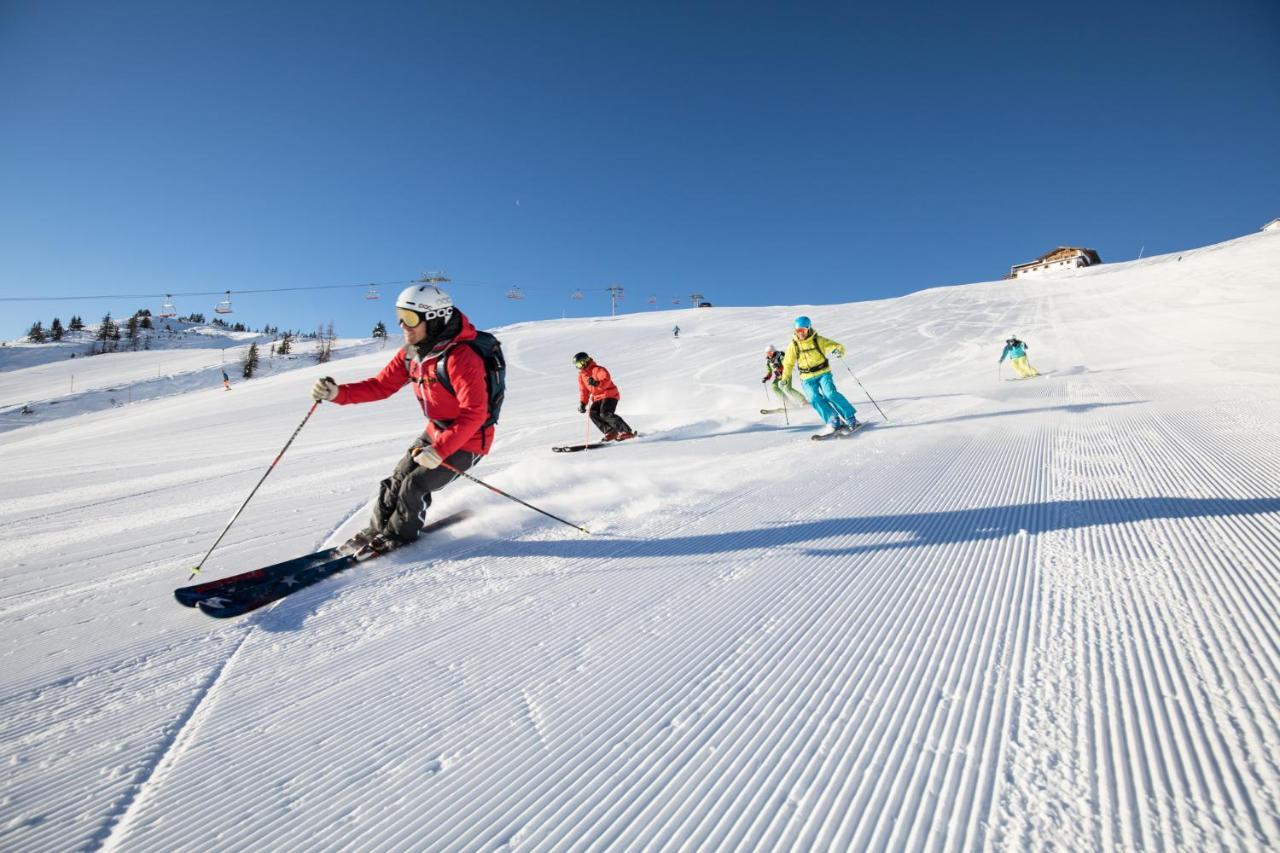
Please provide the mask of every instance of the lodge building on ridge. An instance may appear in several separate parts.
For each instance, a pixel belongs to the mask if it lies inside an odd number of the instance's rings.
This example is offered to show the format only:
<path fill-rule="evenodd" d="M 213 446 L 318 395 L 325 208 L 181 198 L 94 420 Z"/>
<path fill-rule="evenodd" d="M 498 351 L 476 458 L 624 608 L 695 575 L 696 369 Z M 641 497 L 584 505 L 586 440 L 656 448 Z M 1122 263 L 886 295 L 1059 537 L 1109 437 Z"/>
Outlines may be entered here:
<path fill-rule="evenodd" d="M 1075 247 L 1060 247 L 1032 261 L 1012 266 L 1007 278 L 1013 279 L 1050 272 L 1087 267 L 1102 263 L 1098 254 L 1094 249 Z"/>

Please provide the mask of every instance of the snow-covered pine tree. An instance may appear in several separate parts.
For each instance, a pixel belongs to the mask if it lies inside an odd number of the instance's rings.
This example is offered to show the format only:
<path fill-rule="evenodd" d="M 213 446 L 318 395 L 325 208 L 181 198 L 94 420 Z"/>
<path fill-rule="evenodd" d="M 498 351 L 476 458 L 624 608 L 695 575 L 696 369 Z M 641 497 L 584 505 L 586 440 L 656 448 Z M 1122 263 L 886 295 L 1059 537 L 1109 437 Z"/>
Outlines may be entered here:
<path fill-rule="evenodd" d="M 249 348 L 242 361 L 243 375 L 245 379 L 252 378 L 259 363 L 259 356 L 257 344 L 253 343 Z"/>
<path fill-rule="evenodd" d="M 111 340 L 118 335 L 118 328 L 116 324 L 113 320 L 109 312 L 101 319 L 99 331 L 96 336 L 97 340 L 104 341 Z"/>

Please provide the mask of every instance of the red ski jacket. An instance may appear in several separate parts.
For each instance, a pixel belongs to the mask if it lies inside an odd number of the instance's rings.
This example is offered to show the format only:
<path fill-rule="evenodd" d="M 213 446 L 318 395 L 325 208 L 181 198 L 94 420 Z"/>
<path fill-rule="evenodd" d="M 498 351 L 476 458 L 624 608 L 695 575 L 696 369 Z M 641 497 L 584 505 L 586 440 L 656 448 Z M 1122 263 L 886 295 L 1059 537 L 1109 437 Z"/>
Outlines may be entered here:
<path fill-rule="evenodd" d="M 462 331 L 445 347 L 423 359 L 414 351 L 402 347 L 377 376 L 359 382 L 341 385 L 334 401 L 339 404 L 365 403 L 385 399 L 410 383 L 428 421 L 426 432 L 433 448 L 443 459 L 460 450 L 486 455 L 492 443 L 495 427 L 480 428 L 488 416 L 488 397 L 483 360 L 471 347 L 458 344 L 476 338 L 476 329 L 462 314 Z M 439 358 L 446 358 L 448 377 L 456 393 L 451 395 L 436 377 Z"/>
<path fill-rule="evenodd" d="M 578 379 L 580 395 L 580 403 L 585 404 L 589 399 L 596 400 L 609 398 L 620 399 L 620 391 L 612 380 L 608 370 L 591 360 L 584 367 L 579 370 Z"/>

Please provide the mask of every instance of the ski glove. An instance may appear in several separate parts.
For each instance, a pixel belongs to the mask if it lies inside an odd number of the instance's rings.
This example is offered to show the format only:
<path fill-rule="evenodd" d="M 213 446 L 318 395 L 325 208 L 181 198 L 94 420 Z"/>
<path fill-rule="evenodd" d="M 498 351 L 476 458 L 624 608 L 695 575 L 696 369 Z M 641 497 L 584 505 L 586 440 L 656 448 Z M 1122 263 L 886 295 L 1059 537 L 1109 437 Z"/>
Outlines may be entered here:
<path fill-rule="evenodd" d="M 581 413 L 585 413 L 586 411 L 586 404 L 584 403 L 580 403 L 578 408 L 578 412 Z"/>
<path fill-rule="evenodd" d="M 588 378 L 586 382 L 587 385 L 593 387 L 598 384 L 596 378 Z"/>
<path fill-rule="evenodd" d="M 415 460 L 419 466 L 429 470 L 437 468 L 441 464 L 443 460 L 434 450 L 431 446 L 424 446 L 416 453 Z"/>
<path fill-rule="evenodd" d="M 843 358 L 845 354 L 844 347 L 837 346 L 832 348 L 831 352 L 839 358 Z"/>
<path fill-rule="evenodd" d="M 335 380 L 331 377 L 324 377 L 317 380 L 311 391 L 312 398 L 316 401 L 331 401 L 335 399 L 339 391 L 339 387 Z"/>

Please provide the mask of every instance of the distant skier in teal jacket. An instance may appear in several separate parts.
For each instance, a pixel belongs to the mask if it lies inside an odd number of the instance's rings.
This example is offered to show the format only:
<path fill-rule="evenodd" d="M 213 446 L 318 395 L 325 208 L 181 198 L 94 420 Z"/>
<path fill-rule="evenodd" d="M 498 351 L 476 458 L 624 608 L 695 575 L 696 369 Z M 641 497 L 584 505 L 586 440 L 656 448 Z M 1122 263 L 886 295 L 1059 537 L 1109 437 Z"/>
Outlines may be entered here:
<path fill-rule="evenodd" d="M 1038 371 L 1028 363 L 1026 352 L 1029 347 L 1026 343 L 1020 340 L 1015 336 L 1011 336 L 1006 342 L 998 363 L 1002 363 L 1006 357 L 1009 357 L 1015 370 L 1019 374 L 1019 378 L 1028 378 L 1039 376 Z"/>

